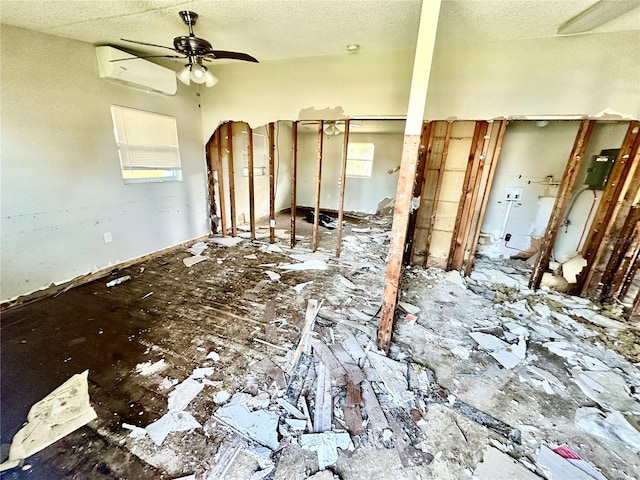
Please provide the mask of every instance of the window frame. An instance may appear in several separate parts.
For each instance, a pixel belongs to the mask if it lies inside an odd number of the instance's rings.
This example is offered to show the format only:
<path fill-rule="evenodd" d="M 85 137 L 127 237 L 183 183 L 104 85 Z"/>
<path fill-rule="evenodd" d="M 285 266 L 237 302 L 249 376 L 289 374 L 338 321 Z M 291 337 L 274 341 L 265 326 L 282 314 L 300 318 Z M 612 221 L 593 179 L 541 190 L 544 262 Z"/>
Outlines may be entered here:
<path fill-rule="evenodd" d="M 375 142 L 349 142 L 347 148 L 347 154 L 345 174 L 347 178 L 371 179 L 373 175 L 373 164 L 375 156 Z M 350 166 L 363 164 L 368 164 L 368 173 L 362 174 L 350 172 Z M 351 145 L 368 145 L 371 153 L 363 154 L 352 151 Z"/>

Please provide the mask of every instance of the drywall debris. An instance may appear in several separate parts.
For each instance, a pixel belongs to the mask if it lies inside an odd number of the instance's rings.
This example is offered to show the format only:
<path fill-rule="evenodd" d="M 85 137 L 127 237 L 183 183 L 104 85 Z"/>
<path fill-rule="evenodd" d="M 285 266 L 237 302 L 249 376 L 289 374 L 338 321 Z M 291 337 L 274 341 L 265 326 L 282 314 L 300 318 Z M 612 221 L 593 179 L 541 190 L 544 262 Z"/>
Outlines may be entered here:
<path fill-rule="evenodd" d="M 553 353 L 564 358 L 569 358 L 577 354 L 574 351 L 565 349 L 571 345 L 565 341 L 556 341 L 550 342 L 543 343 L 543 346 Z"/>
<path fill-rule="evenodd" d="M 532 365 L 528 365 L 526 369 L 543 380 L 545 380 L 550 383 L 561 389 L 565 389 L 564 384 L 555 376 L 549 372 L 545 370 Z"/>
<path fill-rule="evenodd" d="M 208 256 L 196 255 L 197 256 L 188 257 L 184 259 L 183 258 L 183 262 L 186 267 L 190 267 L 205 260 L 209 259 L 209 257 Z"/>
<path fill-rule="evenodd" d="M 510 369 L 519 364 L 525 357 L 526 342 L 524 338 L 520 338 L 518 344 L 512 345 L 505 342 L 489 334 L 477 332 L 468 333 L 476 342 L 505 368 Z"/>
<path fill-rule="evenodd" d="M 145 376 L 149 376 L 155 373 L 161 372 L 166 369 L 169 365 L 163 358 L 153 363 L 150 361 L 141 363 L 137 365 L 135 369 L 138 374 Z"/>
<path fill-rule="evenodd" d="M 487 446 L 485 449 L 482 462 L 477 465 L 473 473 L 474 479 L 481 480 L 511 480 L 516 478 L 520 480 L 540 480 L 540 478 L 508 455 L 491 446 Z"/>
<path fill-rule="evenodd" d="M 640 403 L 635 400 L 627 393 L 630 389 L 624 379 L 619 375 L 611 371 L 584 371 L 577 367 L 570 370 L 574 378 L 573 379 L 583 392 L 587 396 L 602 406 L 611 409 L 622 411 L 640 411 Z"/>
<path fill-rule="evenodd" d="M 636 453 L 640 452 L 640 432 L 631 425 L 619 411 L 614 410 L 606 414 L 598 409 L 593 407 L 581 407 L 576 410 L 575 419 L 576 425 L 581 429 L 591 434 L 614 441 L 622 443 Z"/>
<path fill-rule="evenodd" d="M 143 428 L 132 425 L 130 424 L 124 423 L 123 422 L 122 427 L 126 429 L 131 430 L 129 437 L 134 438 L 142 438 L 146 436 L 147 435 L 147 431 Z"/>
<path fill-rule="evenodd" d="M 213 351 L 211 351 L 207 354 L 206 359 L 213 360 L 214 362 L 218 362 L 220 360 L 220 356 L 217 352 Z"/>
<path fill-rule="evenodd" d="M 213 374 L 214 372 L 214 368 L 212 367 L 198 367 L 200 368 L 195 368 L 192 372 L 190 376 L 190 378 L 195 379 L 200 379 Z"/>
<path fill-rule="evenodd" d="M 306 420 L 296 419 L 286 418 L 285 421 L 291 428 L 292 430 L 297 431 L 302 431 L 306 430 L 307 425 L 307 421 Z"/>
<path fill-rule="evenodd" d="M 238 237 L 213 237 L 210 241 L 215 244 L 221 246 L 228 247 L 235 246 L 242 242 L 244 238 Z"/>
<path fill-rule="evenodd" d="M 278 267 L 279 269 L 291 271 L 314 270 L 327 270 L 328 266 L 324 260 L 320 259 L 312 259 L 314 260 L 309 260 L 302 263 L 290 264 L 280 264 Z"/>
<path fill-rule="evenodd" d="M 577 277 L 583 269 L 587 264 L 587 260 L 580 255 L 576 255 L 562 264 L 562 272 L 564 277 L 568 283 L 573 284 L 577 283 Z"/>
<path fill-rule="evenodd" d="M 204 386 L 203 384 L 191 378 L 188 378 L 181 383 L 168 395 L 168 410 L 171 412 L 183 411 L 191 401 L 200 393 Z"/>
<path fill-rule="evenodd" d="M 231 395 L 228 391 L 224 390 L 217 392 L 213 397 L 213 399 L 214 403 L 219 404 L 223 404 L 227 402 L 231 397 Z"/>
<path fill-rule="evenodd" d="M 296 292 L 299 293 L 308 285 L 312 284 L 313 282 L 314 281 L 310 281 L 302 283 L 296 285 L 293 287 Z"/>
<path fill-rule="evenodd" d="M 544 474 L 548 480 L 592 480 L 591 476 L 566 460 L 564 457 L 556 453 L 545 445 L 542 445 L 538 456 L 536 460 L 536 464 Z"/>
<path fill-rule="evenodd" d="M 0 465 L 0 472 L 17 466 L 26 458 L 40 451 L 72 432 L 88 423 L 97 417 L 96 413 L 90 404 L 88 389 L 88 369 L 81 373 L 73 376 L 43 399 L 32 406 L 27 416 L 27 424 L 14 435 L 10 448 L 8 459 Z"/>
<path fill-rule="evenodd" d="M 262 410 L 251 411 L 246 405 L 249 395 L 236 393 L 228 404 L 217 409 L 214 416 L 222 422 L 235 429 L 242 434 L 273 450 L 277 449 L 279 444 L 277 436 L 278 415 L 274 412 L 261 409 Z"/>
<path fill-rule="evenodd" d="M 203 242 L 198 242 L 190 247 L 187 251 L 193 255 L 196 256 L 200 256 L 204 250 L 208 248 L 207 244 Z"/>
<path fill-rule="evenodd" d="M 399 301 L 398 303 L 397 303 L 399 307 L 403 309 L 406 313 L 415 315 L 419 313 L 421 310 L 420 308 L 416 306 L 406 302 Z"/>
<path fill-rule="evenodd" d="M 553 449 L 553 452 L 564 458 L 570 463 L 597 480 L 608 480 L 602 474 L 589 463 L 583 459 L 567 445 L 565 444 Z"/>
<path fill-rule="evenodd" d="M 169 433 L 186 431 L 202 427 L 200 423 L 189 413 L 182 411 L 170 411 L 155 422 L 152 423 L 145 428 L 147 433 L 150 437 L 158 446 L 161 445 Z"/>
<path fill-rule="evenodd" d="M 124 276 L 120 277 L 110 281 L 106 283 L 106 287 L 112 287 L 120 284 L 125 282 L 129 280 L 131 280 L 131 278 L 128 274 Z"/>
<path fill-rule="evenodd" d="M 306 422 L 307 416 L 297 408 L 290 403 L 284 399 L 277 399 L 277 404 L 283 407 L 286 411 L 297 419 L 302 420 Z"/>
<path fill-rule="evenodd" d="M 281 279 L 281 275 L 269 270 L 267 270 L 263 272 L 268 276 L 271 281 L 278 281 Z"/>
<path fill-rule="evenodd" d="M 409 389 L 406 375 L 407 371 L 407 364 L 403 362 L 399 362 L 379 354 L 369 351 L 367 357 L 380 377 L 384 386 L 390 394 L 399 405 L 408 405 L 413 401 L 414 395 Z"/>
<path fill-rule="evenodd" d="M 254 254 L 251 254 L 243 256 L 243 258 L 251 260 L 258 260 L 258 257 Z"/>
<path fill-rule="evenodd" d="M 306 449 L 316 451 L 318 456 L 319 469 L 322 470 L 331 465 L 335 464 L 338 459 L 337 447 L 344 450 L 353 449 L 350 436 L 347 432 L 341 432 L 327 431 L 322 433 L 303 434 L 301 437 L 301 446 Z"/>
<path fill-rule="evenodd" d="M 462 276 L 459 271 L 455 270 L 451 270 L 445 274 L 445 280 L 449 282 L 457 285 L 464 286 L 464 280 Z"/>
<path fill-rule="evenodd" d="M 349 289 L 354 290 L 358 287 L 355 284 L 345 277 L 341 275 L 336 275 L 337 278 L 343 285 Z"/>

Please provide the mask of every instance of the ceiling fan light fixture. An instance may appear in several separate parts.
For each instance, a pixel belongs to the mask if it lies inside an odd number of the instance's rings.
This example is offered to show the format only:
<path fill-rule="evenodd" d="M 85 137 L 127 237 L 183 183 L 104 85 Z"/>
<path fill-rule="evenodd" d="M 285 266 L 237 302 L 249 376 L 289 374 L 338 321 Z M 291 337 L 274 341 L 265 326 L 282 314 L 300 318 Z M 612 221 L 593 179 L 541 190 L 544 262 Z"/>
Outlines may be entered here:
<path fill-rule="evenodd" d="M 212 87 L 216 84 L 218 83 L 218 78 L 213 75 L 206 67 L 203 67 L 205 71 L 204 73 L 205 83 L 207 87 Z"/>
<path fill-rule="evenodd" d="M 183 83 L 186 85 L 190 85 L 191 71 L 191 64 L 186 64 L 185 67 L 176 73 L 176 77 Z"/>
<path fill-rule="evenodd" d="M 329 136 L 336 136 L 342 134 L 343 132 L 336 124 L 335 122 L 331 122 L 324 130 L 324 133 Z"/>
<path fill-rule="evenodd" d="M 190 77 L 193 82 L 200 84 L 205 83 L 205 67 L 204 67 L 198 63 L 192 63 L 191 66 L 191 73 Z"/>

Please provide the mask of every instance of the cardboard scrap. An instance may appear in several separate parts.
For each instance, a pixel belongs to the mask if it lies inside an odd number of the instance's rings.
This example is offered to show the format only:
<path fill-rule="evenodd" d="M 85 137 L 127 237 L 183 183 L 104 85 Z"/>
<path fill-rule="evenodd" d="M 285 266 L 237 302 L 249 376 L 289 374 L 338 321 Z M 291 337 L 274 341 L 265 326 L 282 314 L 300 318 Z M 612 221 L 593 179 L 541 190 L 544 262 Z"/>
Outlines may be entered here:
<path fill-rule="evenodd" d="M 19 465 L 22 460 L 42 450 L 53 443 L 88 423 L 98 416 L 90 404 L 88 389 L 88 369 L 81 373 L 73 376 L 43 399 L 32 406 L 27 416 L 27 424 L 14 435 L 10 448 L 8 459 L 0 465 L 1 472 Z"/>

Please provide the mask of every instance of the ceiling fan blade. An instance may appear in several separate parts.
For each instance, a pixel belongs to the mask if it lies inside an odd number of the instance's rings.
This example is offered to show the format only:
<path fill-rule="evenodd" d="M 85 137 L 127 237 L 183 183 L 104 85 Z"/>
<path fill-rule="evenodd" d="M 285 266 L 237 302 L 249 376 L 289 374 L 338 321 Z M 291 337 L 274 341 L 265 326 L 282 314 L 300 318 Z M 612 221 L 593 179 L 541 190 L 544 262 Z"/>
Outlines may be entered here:
<path fill-rule="evenodd" d="M 216 50 L 210 50 L 205 56 L 210 57 L 216 59 L 232 59 L 252 62 L 259 63 L 257 59 L 256 59 L 250 55 L 244 53 Z"/>
<path fill-rule="evenodd" d="M 148 56 L 137 56 L 128 58 L 116 59 L 110 60 L 110 62 L 115 62 L 122 61 L 139 59 L 154 58 L 185 58 L 184 56 L 178 55 L 150 55 Z"/>
<path fill-rule="evenodd" d="M 122 41 L 148 46 L 150 46 L 160 48 L 168 49 L 172 51 L 180 53 L 175 49 L 170 47 L 154 44 L 143 42 L 125 39 L 121 38 Z"/>

